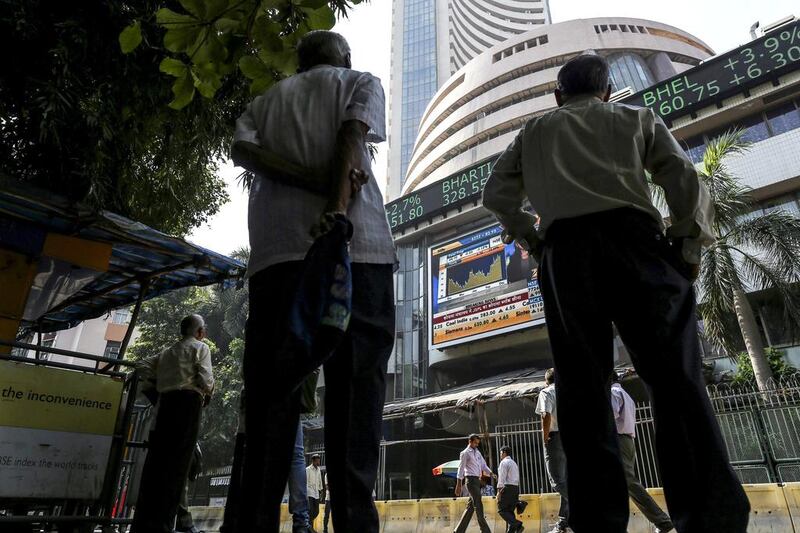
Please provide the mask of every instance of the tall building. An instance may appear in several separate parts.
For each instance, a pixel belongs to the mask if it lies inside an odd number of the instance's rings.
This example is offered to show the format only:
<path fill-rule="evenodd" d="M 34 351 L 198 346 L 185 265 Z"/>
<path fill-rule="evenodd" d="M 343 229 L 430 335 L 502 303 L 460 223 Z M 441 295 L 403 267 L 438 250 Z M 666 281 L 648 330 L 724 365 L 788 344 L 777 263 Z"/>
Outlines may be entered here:
<path fill-rule="evenodd" d="M 515 432 L 532 431 L 533 393 L 552 358 L 534 260 L 525 252 L 502 242 L 499 223 L 481 204 L 481 194 L 494 162 L 526 122 L 557 107 L 553 93 L 559 67 L 577 54 L 594 53 L 609 59 L 614 96 L 629 105 L 647 106 L 660 115 L 696 165 L 711 140 L 733 127 L 741 128 L 749 149 L 726 160 L 727 171 L 752 191 L 754 213 L 782 212 L 800 216 L 800 44 L 800 21 L 791 20 L 747 44 L 717 56 L 698 38 L 675 27 L 648 20 L 617 17 L 607 17 L 550 24 L 511 38 L 479 54 L 441 85 L 422 116 L 401 196 L 385 206 L 398 250 L 399 268 L 395 275 L 397 307 L 396 340 L 389 376 L 394 395 L 384 408 L 386 441 L 381 462 L 384 496 L 417 498 L 447 494 L 446 488 L 430 474 L 430 467 L 452 459 L 464 443 L 450 440 L 477 431 L 498 435 L 493 444 L 509 442 Z M 755 286 L 748 296 L 765 345 L 780 349 L 793 364 L 800 362 L 800 345 L 775 291 Z M 788 468 L 781 476 L 767 466 L 772 457 L 760 452 L 732 457 L 740 477 L 751 482 L 796 481 Z M 541 465 L 541 437 L 512 441 L 521 465 Z M 732 370 L 729 358 L 705 346 L 704 363 L 715 375 Z M 631 358 L 619 337 L 614 344 L 615 365 L 630 367 Z M 525 482 L 529 492 L 550 490 L 542 473 L 542 483 Z M 639 398 L 647 397 L 643 386 L 638 382 Z M 732 441 L 744 434 L 734 427 Z"/>
<path fill-rule="evenodd" d="M 615 17 L 577 20 L 542 26 L 510 38 L 474 58 L 442 84 L 423 113 L 399 199 L 387 205 L 387 214 L 398 247 L 399 269 L 396 275 L 397 323 L 393 366 L 394 399 L 408 398 L 524 367 L 545 367 L 550 358 L 540 296 L 532 272 L 531 259 L 503 246 L 493 217 L 480 206 L 480 194 L 495 157 L 505 149 L 525 122 L 556 107 L 554 93 L 557 71 L 569 59 L 588 50 L 609 58 L 615 90 L 629 89 L 634 92 L 693 68 L 714 53 L 698 38 L 675 27 L 648 20 Z"/>
<path fill-rule="evenodd" d="M 526 32 L 537 26 L 550 23 L 549 0 L 393 0 L 392 48 L 392 66 L 390 84 L 389 165 L 386 195 L 390 200 L 400 195 L 423 113 L 434 94 L 449 77 L 472 59 L 493 46 L 509 38 Z"/>

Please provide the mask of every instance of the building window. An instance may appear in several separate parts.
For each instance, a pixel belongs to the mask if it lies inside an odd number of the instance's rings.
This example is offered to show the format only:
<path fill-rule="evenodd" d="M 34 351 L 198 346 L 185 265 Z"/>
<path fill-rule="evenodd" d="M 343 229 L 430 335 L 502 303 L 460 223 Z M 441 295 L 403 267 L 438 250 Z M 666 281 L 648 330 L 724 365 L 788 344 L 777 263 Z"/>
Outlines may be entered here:
<path fill-rule="evenodd" d="M 427 353 L 425 348 L 426 322 L 426 311 L 423 285 L 426 281 L 425 270 L 425 257 L 426 249 L 423 241 L 411 245 L 398 247 L 399 271 L 395 274 L 396 300 L 396 336 L 394 352 L 395 368 L 395 399 L 416 397 L 426 393 Z"/>
<path fill-rule="evenodd" d="M 796 129 L 800 128 L 800 113 L 793 102 L 790 102 L 767 112 L 766 114 L 769 125 L 773 135 L 778 135 Z"/>
<path fill-rule="evenodd" d="M 768 138 L 770 136 L 768 128 L 763 116 L 759 112 L 759 114 L 749 117 L 741 121 L 738 125 L 744 129 L 742 140 L 752 143 L 758 142 Z"/>
<path fill-rule="evenodd" d="M 607 58 L 609 62 L 611 83 L 614 91 L 618 91 L 628 87 L 637 92 L 651 86 L 655 83 L 655 79 L 644 59 L 639 55 L 632 53 L 621 53 L 612 55 Z"/>
<path fill-rule="evenodd" d="M 128 308 L 121 308 L 116 310 L 115 310 L 112 316 L 112 323 L 117 324 L 127 324 L 129 321 L 130 313 Z"/>
<path fill-rule="evenodd" d="M 117 341 L 107 341 L 107 343 L 104 351 L 103 356 L 109 358 L 118 358 L 121 346 L 121 342 Z"/>

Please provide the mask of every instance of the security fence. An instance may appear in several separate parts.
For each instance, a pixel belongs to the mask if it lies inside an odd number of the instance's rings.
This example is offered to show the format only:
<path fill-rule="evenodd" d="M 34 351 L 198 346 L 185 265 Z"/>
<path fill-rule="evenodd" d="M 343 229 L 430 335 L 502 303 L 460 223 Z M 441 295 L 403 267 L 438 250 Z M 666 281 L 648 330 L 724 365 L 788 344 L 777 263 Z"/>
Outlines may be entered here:
<path fill-rule="evenodd" d="M 768 393 L 749 387 L 710 386 L 708 392 L 725 440 L 732 466 L 743 483 L 760 483 L 800 481 L 800 380 L 792 379 L 773 383 Z M 541 421 L 536 418 L 494 426 L 495 451 L 503 444 L 511 445 L 520 468 L 521 492 L 533 494 L 552 492 L 544 466 Z M 637 404 L 636 444 L 637 452 L 636 472 L 645 487 L 659 487 L 661 483 L 655 448 L 655 432 L 652 407 L 648 402 Z"/>
<path fill-rule="evenodd" d="M 743 483 L 780 483 L 800 481 L 800 380 L 796 378 L 773 383 L 769 391 L 763 392 L 751 387 L 712 386 L 708 388 L 708 393 L 725 441 L 733 468 Z M 541 420 L 534 415 L 527 419 L 495 425 L 491 432 L 492 444 L 491 449 L 496 455 L 503 444 L 511 445 L 520 470 L 520 490 L 526 495 L 552 492 L 545 467 Z M 404 467 L 402 472 L 387 471 L 387 457 L 396 457 L 397 444 L 412 443 L 423 446 L 432 443 L 454 442 L 463 443 L 463 437 L 451 436 L 410 441 L 383 442 L 380 450 L 378 480 L 376 486 L 377 500 L 420 497 L 411 487 L 412 473 Z M 636 444 L 637 454 L 636 473 L 645 487 L 661 487 L 661 480 L 656 457 L 653 409 L 649 402 L 637 403 Z M 196 489 L 194 503 L 201 504 L 226 495 L 230 470 L 208 473 L 198 481 L 203 488 Z M 312 454 L 319 454 L 325 465 L 325 450 L 321 443 L 309 445 L 306 451 L 307 462 Z M 429 476 L 429 471 L 414 473 L 414 475 Z"/>

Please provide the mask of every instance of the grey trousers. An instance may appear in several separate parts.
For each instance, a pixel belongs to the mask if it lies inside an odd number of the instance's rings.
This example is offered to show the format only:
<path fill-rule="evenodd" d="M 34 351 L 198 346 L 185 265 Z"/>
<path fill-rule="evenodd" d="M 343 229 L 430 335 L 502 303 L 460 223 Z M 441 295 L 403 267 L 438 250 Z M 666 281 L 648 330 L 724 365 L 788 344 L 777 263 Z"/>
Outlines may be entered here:
<path fill-rule="evenodd" d="M 550 432 L 549 439 L 545 444 L 544 455 L 546 468 L 550 482 L 554 490 L 560 494 L 559 524 L 566 527 L 569 517 L 569 511 L 567 485 L 567 465 L 566 458 L 561 441 L 561 437 L 559 432 Z"/>
<path fill-rule="evenodd" d="M 624 470 L 629 496 L 647 519 L 658 528 L 662 530 L 669 530 L 674 528 L 670 518 L 658 505 L 639 481 L 635 474 L 635 467 L 636 451 L 634 439 L 628 435 L 619 435 L 619 448 Z"/>
<path fill-rule="evenodd" d="M 454 532 L 455 533 L 465 533 L 474 514 L 475 514 L 481 531 L 481 533 L 492 533 L 484 516 L 480 483 L 480 478 L 469 476 L 465 479 L 467 489 L 470 496 L 467 506 Z"/>

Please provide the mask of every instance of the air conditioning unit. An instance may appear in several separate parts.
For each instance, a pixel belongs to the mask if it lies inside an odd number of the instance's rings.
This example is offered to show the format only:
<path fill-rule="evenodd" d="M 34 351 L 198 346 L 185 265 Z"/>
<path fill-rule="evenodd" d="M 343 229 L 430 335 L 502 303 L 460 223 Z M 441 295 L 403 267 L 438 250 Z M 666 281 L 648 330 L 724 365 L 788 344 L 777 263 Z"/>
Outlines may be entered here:
<path fill-rule="evenodd" d="M 615 102 L 620 101 L 634 94 L 633 89 L 629 86 L 622 89 L 612 93 L 609 99 L 610 102 Z"/>

